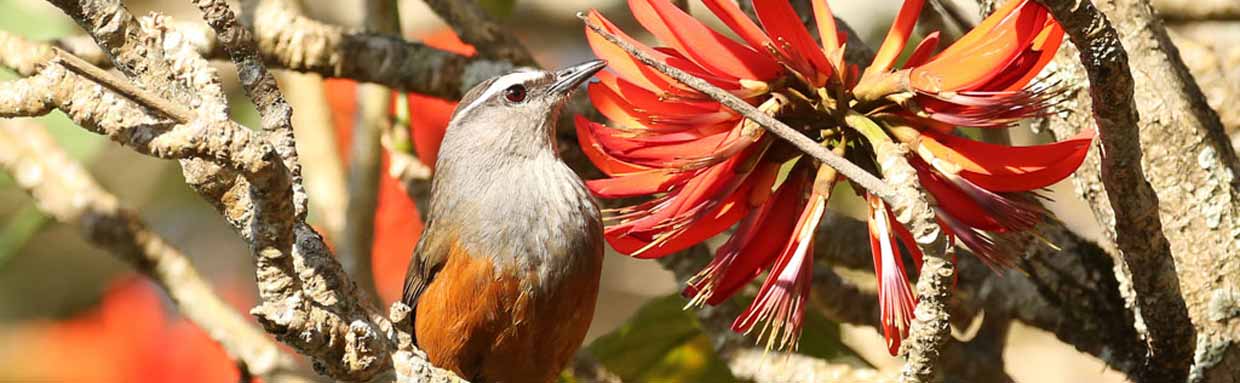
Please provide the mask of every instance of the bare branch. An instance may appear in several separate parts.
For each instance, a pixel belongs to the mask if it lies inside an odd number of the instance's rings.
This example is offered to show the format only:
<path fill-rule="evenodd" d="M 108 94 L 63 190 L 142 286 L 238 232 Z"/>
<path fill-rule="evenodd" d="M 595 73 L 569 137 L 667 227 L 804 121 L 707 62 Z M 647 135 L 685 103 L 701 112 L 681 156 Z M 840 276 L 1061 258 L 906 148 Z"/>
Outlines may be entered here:
<path fill-rule="evenodd" d="M 303 220 L 306 213 L 307 198 L 302 184 L 301 167 L 298 161 L 294 132 L 291 122 L 293 111 L 281 93 L 275 78 L 265 67 L 259 57 L 256 44 L 249 30 L 241 26 L 235 15 L 223 0 L 193 0 L 194 4 L 200 9 L 206 22 L 215 30 L 217 38 L 236 66 L 240 82 L 250 98 L 254 101 L 262 119 L 262 127 L 268 134 L 268 139 L 280 155 L 291 178 L 296 217 Z"/>
<path fill-rule="evenodd" d="M 477 0 L 426 0 L 425 3 L 451 27 L 463 41 L 474 46 L 482 57 L 509 61 L 518 66 L 533 66 L 537 65 L 533 57 L 522 43 L 517 39 L 515 35 L 506 31 L 489 15 L 478 4 Z"/>
<path fill-rule="evenodd" d="M 297 374 L 294 362 L 261 332 L 214 294 L 186 257 L 157 234 L 151 231 L 135 212 L 122 208 L 115 197 L 101 188 L 85 170 L 60 149 L 42 127 L 32 122 L 0 121 L 0 167 L 13 176 L 15 180 L 35 198 L 40 209 L 64 223 L 77 225 L 86 239 L 109 251 L 157 283 L 171 298 L 185 317 L 201 328 L 247 368 L 243 373 L 257 375 L 269 380 L 279 375 L 279 379 L 290 378 Z"/>
<path fill-rule="evenodd" d="M 143 68 L 127 72 L 148 88 L 157 83 L 161 92 L 170 93 L 169 89 L 192 88 L 196 91 L 178 95 L 197 108 L 196 119 L 188 124 L 175 124 L 147 114 L 148 105 L 136 105 L 127 98 L 66 70 L 59 64 L 35 65 L 44 68 L 33 78 L 2 84 L 10 90 L 23 91 L 41 99 L 35 102 L 60 108 L 82 125 L 142 152 L 164 158 L 199 158 L 213 163 L 183 162 L 186 179 L 234 224 L 243 238 L 250 242 L 256 259 L 261 303 L 251 311 L 269 333 L 315 360 L 316 371 L 341 380 L 367 380 L 394 367 L 410 380 L 456 380 L 455 375 L 432 367 L 409 346 L 396 352 L 393 327 L 377 310 L 366 305 L 319 235 L 294 214 L 291 204 L 291 179 L 274 149 L 264 141 L 254 139 L 249 131 L 221 117 L 226 116 L 218 81 L 202 59 L 179 38 L 164 39 L 164 35 L 173 33 L 159 16 L 142 20 L 141 26 L 117 1 L 84 1 L 80 3 L 58 3 L 92 33 L 121 68 Z M 37 110 L 3 105 L 3 116 Z M 119 28 L 128 31 L 122 42 L 110 40 Z M 31 92 L 30 85 L 46 86 L 46 90 Z M 243 177 L 230 176 L 232 170 Z"/>
<path fill-rule="evenodd" d="M 1140 375 L 1151 381 L 1184 381 L 1193 356 L 1195 336 L 1184 300 L 1181 296 L 1176 264 L 1158 212 L 1160 208 L 1159 197 L 1142 171 L 1143 155 L 1139 126 L 1141 122 L 1134 96 L 1134 81 L 1129 66 L 1128 55 L 1121 43 L 1121 37 L 1108 20 L 1092 3 L 1066 0 L 1038 0 L 1049 8 L 1052 14 L 1064 27 L 1069 37 L 1080 53 L 1080 61 L 1088 74 L 1093 113 L 1105 155 L 1100 159 L 1101 179 L 1109 205 L 1106 209 L 1114 211 L 1113 221 L 1108 222 L 1121 253 L 1121 270 L 1131 281 L 1138 318 L 1145 325 L 1150 358 Z"/>
<path fill-rule="evenodd" d="M 490 77 L 510 71 L 514 66 L 506 61 L 465 57 L 428 47 L 420 43 L 408 42 L 397 36 L 357 31 L 321 23 L 304 17 L 286 0 L 266 0 L 258 2 L 253 15 L 254 20 L 262 20 L 254 25 L 260 48 L 268 62 L 273 62 L 286 69 L 318 73 L 325 76 L 351 78 L 359 81 L 379 83 L 396 90 L 419 93 L 443 98 L 456 99 L 475 84 Z"/>
<path fill-rule="evenodd" d="M 328 238 L 340 238 L 342 229 L 345 225 L 346 193 L 343 165 L 336 146 L 332 112 L 327 103 L 323 78 L 317 75 L 285 71 L 275 72 L 278 83 L 282 84 L 289 102 L 298 111 L 293 116 L 293 125 L 296 132 L 299 161 L 303 164 L 304 178 L 307 194 L 314 197 L 309 199 L 309 208 L 325 231 Z"/>
<path fill-rule="evenodd" d="M 387 112 L 391 91 L 379 85 L 364 86 L 360 83 L 355 92 L 358 106 L 352 130 L 347 173 L 347 200 L 344 227 L 339 242 L 339 253 L 349 272 L 361 287 L 376 297 L 371 264 L 371 259 L 377 201 L 381 171 L 381 160 L 380 133 L 385 125 L 391 125 Z"/>
<path fill-rule="evenodd" d="M 1196 22 L 1170 26 L 1169 34 L 1171 39 L 1178 48 L 1180 57 L 1192 74 L 1193 78 L 1204 94 L 1211 108 L 1218 113 L 1225 131 L 1229 133 L 1240 131 L 1240 108 L 1233 107 L 1240 104 L 1240 47 L 1233 42 L 1240 41 L 1240 22 Z"/>

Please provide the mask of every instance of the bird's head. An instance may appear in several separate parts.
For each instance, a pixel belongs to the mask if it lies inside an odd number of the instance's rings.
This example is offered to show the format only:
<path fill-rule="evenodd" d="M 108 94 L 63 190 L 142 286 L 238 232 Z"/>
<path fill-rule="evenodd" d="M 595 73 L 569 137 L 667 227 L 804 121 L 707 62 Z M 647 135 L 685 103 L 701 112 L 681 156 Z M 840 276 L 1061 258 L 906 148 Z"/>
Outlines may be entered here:
<path fill-rule="evenodd" d="M 531 156 L 554 149 L 553 131 L 561 110 L 572 92 L 607 65 L 603 60 L 594 60 L 555 71 L 529 70 L 518 71 L 489 79 L 477 85 L 465 94 L 452 116 L 442 148 L 450 158 L 453 151 Z"/>

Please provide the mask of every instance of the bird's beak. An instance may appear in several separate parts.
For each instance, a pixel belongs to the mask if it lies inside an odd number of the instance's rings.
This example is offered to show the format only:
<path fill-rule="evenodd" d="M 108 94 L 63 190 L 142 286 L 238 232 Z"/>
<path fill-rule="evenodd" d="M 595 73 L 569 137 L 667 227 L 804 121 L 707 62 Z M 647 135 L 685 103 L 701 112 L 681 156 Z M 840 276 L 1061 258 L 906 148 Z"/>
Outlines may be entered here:
<path fill-rule="evenodd" d="M 565 68 L 555 72 L 555 82 L 550 89 L 555 93 L 566 95 L 572 91 L 606 66 L 606 62 L 602 60 L 592 60 L 586 62 Z"/>

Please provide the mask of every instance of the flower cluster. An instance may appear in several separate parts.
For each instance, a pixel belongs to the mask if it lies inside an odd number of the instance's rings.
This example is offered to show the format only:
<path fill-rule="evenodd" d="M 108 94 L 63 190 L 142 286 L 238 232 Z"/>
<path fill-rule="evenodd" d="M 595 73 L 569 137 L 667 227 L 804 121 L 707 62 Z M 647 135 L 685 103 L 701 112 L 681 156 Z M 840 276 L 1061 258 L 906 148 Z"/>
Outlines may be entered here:
<path fill-rule="evenodd" d="M 751 19 L 731 0 L 702 0 L 706 7 L 740 38 L 735 40 L 711 29 L 666 0 L 628 0 L 634 18 L 665 46 L 648 47 L 625 34 L 595 10 L 586 19 L 658 60 L 700 78 L 743 99 L 864 168 L 876 169 L 873 145 L 884 140 L 906 144 L 921 183 L 937 202 L 936 215 L 945 232 L 995 267 L 1011 264 L 1013 254 L 996 233 L 1029 231 L 1048 215 L 1032 193 L 1070 175 L 1081 164 L 1093 138 L 1091 133 L 1048 145 L 1013 147 L 970 140 L 956 134 L 957 127 L 1006 128 L 1021 119 L 1042 114 L 1056 101 L 1056 88 L 1033 83 L 1033 79 L 1056 53 L 1064 32 L 1043 7 L 1031 0 L 1012 0 L 950 46 L 940 50 L 938 33 L 927 36 L 897 68 L 897 59 L 909 39 L 924 0 L 906 0 L 876 56 L 864 72 L 844 60 L 845 41 L 825 0 L 812 0 L 819 41 L 809 32 L 786 0 L 752 0 L 757 22 Z M 733 324 L 733 331 L 748 332 L 760 322 L 768 347 L 795 348 L 811 281 L 814 235 L 839 176 L 833 169 L 821 165 L 719 103 L 653 69 L 587 28 L 587 40 L 597 56 L 608 61 L 610 69 L 587 89 L 593 104 L 612 123 L 603 125 L 578 117 L 576 127 L 582 149 L 608 178 L 587 181 L 588 187 L 601 199 L 642 198 L 642 202 L 609 211 L 606 239 L 617 251 L 643 259 L 673 254 L 734 227 L 707 267 L 689 281 L 684 293 L 695 303 L 718 304 L 766 271 L 766 278 L 753 302 Z M 854 186 L 870 205 L 868 217 L 883 328 L 893 355 L 907 332 L 916 301 L 905 270 L 906 255 L 919 269 L 922 256 L 910 235 L 881 200 Z"/>

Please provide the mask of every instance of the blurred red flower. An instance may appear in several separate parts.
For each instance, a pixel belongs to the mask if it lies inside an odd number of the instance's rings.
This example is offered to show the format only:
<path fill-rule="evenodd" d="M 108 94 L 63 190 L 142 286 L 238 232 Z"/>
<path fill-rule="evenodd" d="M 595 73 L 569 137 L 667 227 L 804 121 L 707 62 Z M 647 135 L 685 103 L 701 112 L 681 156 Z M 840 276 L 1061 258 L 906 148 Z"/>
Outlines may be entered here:
<path fill-rule="evenodd" d="M 0 380 L 118 383 L 165 382 L 222 382 L 239 381 L 238 370 L 225 351 L 197 326 L 173 315 L 152 284 L 136 277 L 127 277 L 119 280 L 110 287 L 97 307 L 66 320 L 26 324 L 7 329 L 1 337 L 12 349 L 0 348 Z"/>
<path fill-rule="evenodd" d="M 844 39 L 825 0 L 812 1 L 820 46 L 786 0 L 753 0 L 757 21 L 751 20 L 731 0 L 702 0 L 710 11 L 741 38 L 739 42 L 711 29 L 666 0 L 628 0 L 635 20 L 666 46 L 651 48 L 629 37 L 595 10 L 587 18 L 654 57 L 731 92 L 866 168 L 877 169 L 872 144 L 894 139 L 914 149 L 908 158 L 917 170 L 921 182 L 938 202 L 937 213 L 942 228 L 992 266 L 1010 265 L 1013 253 L 996 233 L 1028 231 L 1048 215 L 1031 192 L 1067 177 L 1082 163 L 1093 134 L 1047 145 L 1015 147 L 978 142 L 955 135 L 956 127 L 1004 128 L 1021 119 L 1042 114 L 1058 99 L 1055 86 L 1030 83 L 1057 51 L 1064 32 L 1041 5 L 1029 0 L 1012 0 L 950 46 L 937 53 L 938 33 L 925 37 L 899 69 L 894 63 L 904 49 L 925 0 L 906 0 L 873 62 L 863 73 L 844 61 Z M 587 28 L 586 37 L 597 56 L 608 61 L 611 71 L 587 88 L 593 104 L 612 124 L 608 126 L 577 118 L 578 138 L 587 155 L 609 178 L 588 181 L 589 188 L 600 198 L 646 197 L 646 201 L 611 211 L 605 237 L 617 251 L 643 258 L 663 257 L 735 227 L 708 266 L 692 279 L 684 291 L 696 303 L 719 304 L 766 270 L 768 275 L 752 305 L 732 324 L 736 332 L 749 332 L 761 321 L 768 347 L 795 348 L 811 279 L 813 236 L 838 176 L 726 107 L 650 68 Z M 914 241 L 881 200 L 867 195 L 868 216 L 884 333 L 893 355 L 907 331 L 915 303 L 898 240 L 918 268 L 921 256 Z"/>

